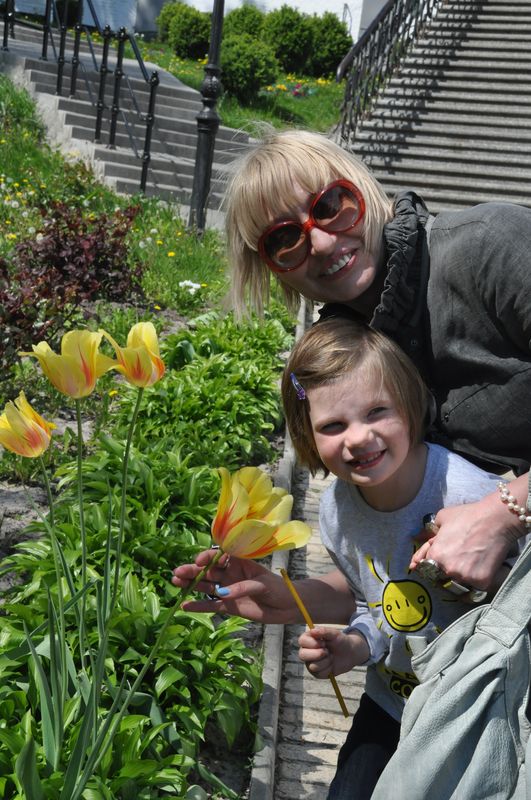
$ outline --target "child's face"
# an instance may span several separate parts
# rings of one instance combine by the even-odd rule
[[[314,226],[309,233],[311,249],[307,258],[300,266],[290,271],[275,274],[279,281],[307,298],[323,302],[338,302],[347,303],[356,299],[370,288],[377,273],[377,264],[373,254],[366,250],[364,235],[364,219],[348,231],[331,233]],[[309,210],[314,197],[295,184],[295,195],[298,202],[290,211],[289,215],[281,215],[278,219],[270,220],[270,224],[288,219],[304,223],[308,220]]]
[[[410,451],[409,427],[398,412],[394,401],[378,376],[371,375],[370,368],[360,367],[332,384],[307,390],[310,409],[310,416],[315,443],[321,459],[330,472],[345,481],[366,489],[377,487],[383,491],[393,488],[400,477],[397,473],[403,465],[406,469]]]

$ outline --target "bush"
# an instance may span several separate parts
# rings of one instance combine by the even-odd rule
[[[64,203],[55,203],[50,206],[48,215],[43,224],[43,233],[19,243],[9,259],[0,259],[0,325],[3,335],[0,345],[0,374],[7,378],[7,370],[21,348],[46,337],[51,340],[81,302],[101,298],[124,301],[140,296],[141,267],[131,271],[127,268],[127,249],[125,239],[139,210],[137,205],[109,216],[103,214],[92,220],[81,217],[79,210]]]
[[[201,12],[180,2],[173,4],[173,12],[168,23],[168,42],[178,57],[196,59],[203,58],[208,52],[211,26],[210,17],[207,13]]]
[[[234,9],[225,16],[223,26],[223,33],[225,37],[235,34],[248,34],[258,39],[261,37],[265,18],[265,14],[255,6],[251,5],[244,5]]]
[[[177,6],[181,6],[185,4],[174,0],[175,1],[165,3],[162,7],[159,15],[156,19],[156,23],[158,28],[159,37],[161,41],[168,41],[169,25],[174,16],[180,12]]]
[[[345,24],[333,12],[325,12],[322,16],[314,15],[310,18],[313,32],[313,45],[312,52],[309,62],[310,74],[318,77],[322,77],[334,74],[340,62],[354,44]]]
[[[237,35],[233,34],[223,41],[221,55],[222,82],[225,90],[243,103],[248,103],[256,99],[260,88],[274,81],[278,73],[279,65],[271,48],[266,44],[248,34]]]
[[[284,4],[280,9],[269,12],[266,16],[264,24],[264,38],[271,46],[283,70],[289,72],[305,73],[308,68],[313,46],[313,27],[310,17]]]

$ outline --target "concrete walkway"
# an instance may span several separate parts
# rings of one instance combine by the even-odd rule
[[[364,668],[358,668],[337,679],[350,714],[348,719],[344,718],[330,681],[314,679],[298,659],[298,636],[305,630],[303,625],[285,626],[282,669],[279,697],[279,715],[276,757],[274,800],[324,800],[330,783],[334,775],[339,748],[345,739],[363,689],[365,674]],[[320,575],[335,568],[320,540],[318,522],[318,507],[320,494],[332,479],[311,478],[307,471],[297,470],[294,475],[292,490],[295,499],[294,518],[302,519],[312,526],[313,534],[307,547],[291,552],[288,569],[291,578]]]

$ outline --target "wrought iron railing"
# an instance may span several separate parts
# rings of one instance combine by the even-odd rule
[[[156,89],[159,83],[158,71],[148,73],[134,35],[122,27],[116,33],[107,26],[103,29],[91,0],[84,0],[78,4],[78,20],[73,29],[73,41],[57,10],[56,0],[45,0],[41,24],[17,16],[15,9],[15,0],[4,0],[3,50],[9,50],[9,38],[15,39],[17,25],[42,32],[41,60],[48,60],[50,45],[57,65],[56,94],[62,96],[65,79],[65,67],[68,62],[71,66],[70,75],[69,97],[75,97],[80,76],[87,90],[90,102],[96,110],[94,140],[98,144],[102,139],[105,111],[110,111],[108,118],[109,127],[108,148],[115,149],[118,121],[122,120],[132,149],[136,157],[142,161],[140,191],[145,191],[149,166],[151,159],[151,141],[155,118]],[[142,77],[149,89],[147,112],[141,112],[135,92],[128,76],[124,70],[124,55],[127,42],[131,46]],[[143,145],[136,140],[129,117],[130,112],[124,109],[122,88],[124,84],[136,119],[140,119],[144,128]],[[97,97],[87,69],[80,56],[82,43],[86,42],[93,70],[97,75]],[[111,106],[106,105],[105,97],[108,75],[113,76],[112,99]],[[98,32],[103,40],[103,46],[99,57],[90,28]],[[83,23],[83,2],[87,4],[93,24],[89,26]],[[67,43],[72,44],[72,54],[69,62],[66,56]],[[111,57],[111,45],[116,42],[116,54]],[[55,37],[58,33],[58,49]]]
[[[338,82],[346,78],[346,85],[339,123],[335,132],[337,139],[347,148],[354,139],[357,127],[361,119],[369,113],[376,98],[385,86],[392,74],[430,19],[434,17],[444,0],[390,0],[384,7],[339,65],[336,76]]]

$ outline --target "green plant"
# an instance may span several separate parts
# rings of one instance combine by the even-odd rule
[[[229,36],[223,41],[221,55],[222,82],[225,90],[242,102],[251,102],[257,98],[260,88],[272,82],[278,73],[278,62],[274,55],[271,47],[247,34],[233,35]]]
[[[348,32],[346,23],[339,20],[338,16],[331,12],[327,11],[321,16],[314,14],[310,19],[313,35],[313,47],[308,60],[309,74],[319,77],[333,75],[342,59],[349,51],[353,44],[352,38]]]
[[[65,326],[65,320],[72,316],[82,301],[103,297],[112,300],[126,300],[140,293],[141,270],[139,264],[133,271],[124,266],[127,262],[125,239],[139,208],[133,205],[124,211],[118,211],[111,217],[101,215],[92,219],[80,216],[77,209],[62,203],[56,203],[43,210],[41,232],[18,243],[9,260],[0,258],[0,323],[4,332],[0,346],[0,363],[4,377],[8,374],[7,370],[24,342],[34,342],[46,336],[52,337]]]
[[[54,503],[50,485],[45,477],[51,509],[48,519],[34,525],[43,535],[39,541],[23,543],[2,569],[31,574],[31,581],[13,589],[5,604],[2,643],[0,651],[0,709],[10,722],[10,735],[0,722],[0,784],[3,800],[76,800],[82,796],[114,799],[130,797],[196,797],[200,788],[188,784],[191,769],[221,790],[226,798],[237,797],[198,761],[198,748],[208,720],[215,718],[230,745],[249,716],[249,703],[257,698],[261,683],[245,646],[232,638],[242,625],[235,619],[216,627],[211,619],[178,611],[182,597],[159,575],[161,560],[189,558],[194,548],[206,546],[213,483],[211,469],[187,467],[177,450],[155,441],[160,471],[155,478],[152,458],[143,459],[132,442],[143,389],[131,398],[134,409],[127,422],[124,442],[102,434],[100,448],[85,459],[78,412],[78,458],[59,472],[58,497]],[[129,380],[153,383],[149,361],[161,368],[148,325],[131,330],[127,348],[115,350]],[[58,386],[70,387],[71,363],[60,364],[51,353],[41,355],[55,369]],[[83,382],[93,370],[75,372],[81,381],[74,394],[86,393],[93,384]],[[81,350],[88,356],[90,334],[75,332]],[[168,508],[168,523],[161,524],[161,510]],[[145,365],[144,378],[137,373],[138,359]]]
[[[180,3],[175,3],[170,6],[173,12],[168,23],[168,42],[177,56],[185,58],[203,58],[208,52],[210,33],[210,22],[209,15],[190,6]]]
[[[283,70],[287,72],[293,72],[306,73],[313,46],[313,28],[308,15],[300,12],[296,9],[283,4],[280,9],[274,10],[267,14],[264,23],[263,33],[265,41],[269,43]]]
[[[244,5],[233,9],[225,15],[223,23],[223,36],[226,37],[233,35],[248,34],[257,39],[261,38],[265,17],[265,13],[255,6],[245,2]]]

